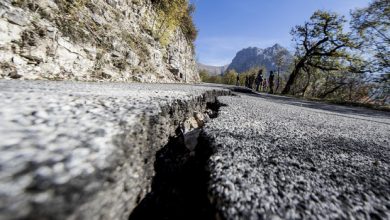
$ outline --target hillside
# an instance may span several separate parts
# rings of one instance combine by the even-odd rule
[[[240,73],[244,72],[254,67],[260,66],[265,66],[268,71],[273,70],[277,70],[277,66],[276,64],[277,60],[277,56],[279,53],[283,53],[286,61],[284,67],[282,68],[286,68],[291,61],[292,63],[293,57],[287,49],[277,44],[273,46],[268,48],[262,49],[255,47],[250,47],[242,50],[237,53],[232,62],[228,67],[228,71],[233,69]]]
[[[175,1],[170,3],[180,5],[176,7],[162,7],[161,3],[150,0],[113,1],[99,0],[94,1],[84,0],[70,1],[60,0],[1,0],[0,8],[0,78],[44,79],[61,80],[67,79],[81,81],[166,82],[194,82],[199,81],[194,55],[192,43],[195,33],[187,1]],[[171,10],[180,10],[183,17],[171,16],[177,12]]]
[[[229,65],[219,66],[215,66],[207,65],[199,63],[197,63],[197,67],[199,71],[202,70],[207,71],[211,76],[214,75],[223,75],[223,74],[226,70],[228,66]]]

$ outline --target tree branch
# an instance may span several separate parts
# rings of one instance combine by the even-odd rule
[[[308,24],[306,21],[305,25],[305,29],[304,38],[303,45],[306,51],[306,54],[309,50],[308,45],[307,46],[308,32]]]
[[[336,71],[340,69],[338,68],[326,67],[316,64],[309,62],[307,64],[312,67],[317,68],[323,71]]]
[[[336,51],[344,47],[347,47],[345,46],[347,45],[344,44],[340,45],[327,52],[323,53],[317,52],[312,53],[312,55],[321,56],[333,56]]]
[[[334,92],[343,86],[347,84],[345,83],[341,83],[332,89],[322,94],[322,95],[319,97],[323,99],[324,98],[330,94]]]

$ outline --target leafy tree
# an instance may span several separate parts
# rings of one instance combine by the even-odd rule
[[[200,78],[202,82],[207,82],[209,78],[210,77],[208,72],[205,70],[200,70],[199,73]]]
[[[223,82],[224,84],[235,85],[236,83],[237,72],[234,70],[230,70],[224,75],[223,76]]]
[[[190,42],[192,46],[194,46],[193,43],[196,39],[198,34],[198,31],[193,21],[193,13],[195,12],[195,8],[196,9],[194,4],[190,4],[187,8],[185,13],[182,19],[180,26],[183,32],[186,37],[188,42]]]
[[[245,84],[245,79],[248,75],[247,72],[242,72],[244,73],[240,73],[239,76],[240,77],[239,80],[239,84],[242,86],[246,85]]]
[[[207,81],[207,82],[212,83],[221,84],[222,82],[222,78],[221,76],[217,76],[213,75],[215,76],[210,76]]]
[[[206,70],[200,70],[199,73],[200,77],[202,82],[213,83],[215,83],[220,84],[224,82],[223,78],[222,77],[222,76],[209,75],[211,74]]]
[[[352,18],[351,24],[353,29],[358,33],[360,37],[360,42],[364,45],[363,50],[373,52],[375,59],[373,63],[375,67],[376,71],[387,73],[390,73],[390,0],[374,0],[368,7],[354,11],[352,14]]]
[[[244,72],[239,75],[240,77],[240,85],[245,85],[245,78],[247,77],[251,77],[253,74],[255,78],[256,77],[258,72],[259,72],[260,69],[263,69],[263,74],[264,80],[267,72],[267,71],[264,65],[260,68],[261,67],[255,66],[257,67],[252,67],[252,68]]]
[[[287,51],[285,50],[280,50],[276,55],[276,63],[277,71],[276,82],[276,86],[275,91],[278,91],[280,84],[281,81],[280,76],[281,72],[283,72],[285,67],[287,63]]]
[[[310,21],[304,23],[304,25],[299,25],[292,29],[291,33],[296,44],[296,64],[281,94],[286,94],[290,92],[292,86],[303,72],[310,74],[314,70],[319,70],[325,73],[333,71],[354,72],[360,72],[364,65],[359,57],[350,51],[360,46],[354,42],[351,33],[344,33],[343,26],[346,21],[344,17],[336,14],[324,11],[317,11],[311,16]]]
[[[372,89],[370,97],[377,101],[382,100],[382,104],[386,104],[390,98],[390,1],[386,0],[374,0],[368,7],[356,10],[352,14],[351,26],[356,33],[361,37],[357,40],[363,45],[362,51],[371,55],[372,55],[370,64],[374,71],[381,74],[374,80],[376,88]]]

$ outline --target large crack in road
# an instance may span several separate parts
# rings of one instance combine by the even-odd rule
[[[213,150],[212,150],[209,138],[201,131],[201,127],[198,132],[199,136],[194,140],[197,143],[195,149],[190,149],[186,140],[186,134],[179,132],[178,137],[170,138],[168,144],[156,153],[156,157],[154,166],[155,170],[155,175],[152,181],[151,190],[133,211],[129,217],[129,220],[157,219],[165,219],[180,220],[184,219],[195,220],[201,219],[208,220],[216,219],[217,213],[213,204],[210,203],[209,195],[208,191],[210,178],[210,174],[207,168],[208,163]],[[222,104],[217,101],[207,103],[207,108],[208,116],[212,119],[218,117],[219,109]]]
[[[209,172],[205,169],[209,158],[211,154],[211,150],[207,139],[201,134],[198,140],[198,144],[193,152],[187,149],[182,138],[172,138],[166,146],[156,153],[155,174],[153,178],[151,190],[130,215],[129,220],[158,219],[172,219],[176,220],[189,219],[201,219],[210,220],[215,219],[215,210],[208,198],[208,192]]]

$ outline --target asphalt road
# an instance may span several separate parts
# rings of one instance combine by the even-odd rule
[[[212,87],[172,84],[89,83],[84,82],[0,80],[0,219],[127,219],[132,210],[149,190],[154,172],[154,164],[156,152],[166,145],[169,137],[174,135],[179,124],[195,113],[206,110],[206,102],[213,102],[217,96],[229,93],[227,89]]]
[[[220,102],[226,105],[221,107],[219,117],[209,122],[204,130],[207,136],[212,139],[212,146],[215,153],[211,157],[208,167],[211,173],[210,195],[222,218],[229,219],[390,219],[390,114],[385,112],[305,101],[289,98],[267,95],[251,95],[240,93],[239,96],[219,97]]]
[[[174,135],[178,125],[196,112],[205,110],[207,102],[213,102],[216,96],[229,94],[224,86],[208,85],[177,85],[27,81],[0,80],[0,219],[127,219],[132,210],[150,190],[155,158],[159,164],[169,159],[158,157],[158,151],[165,150],[170,153],[168,137]],[[222,96],[218,98],[222,105],[218,117],[208,122],[203,130],[206,146],[214,151],[207,164],[210,175],[208,196],[222,218],[227,219],[390,219],[390,114],[385,112],[305,101],[277,96],[238,93],[237,96]],[[170,155],[170,161],[177,161],[175,155]],[[197,170],[183,176],[190,176]],[[192,158],[194,152],[187,153]]]

